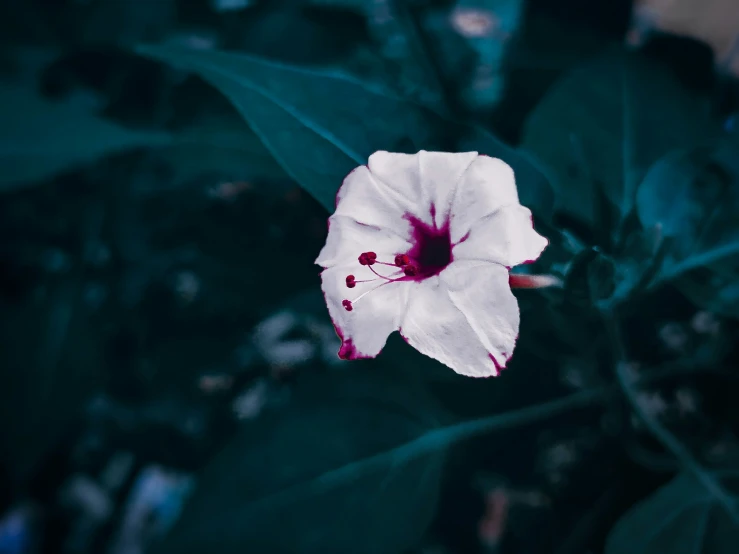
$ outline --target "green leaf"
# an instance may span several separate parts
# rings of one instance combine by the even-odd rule
[[[85,282],[81,277],[82,270],[48,282],[44,302],[15,301],[2,303],[3,316],[0,320],[0,334],[13,340],[5,340],[0,351],[0,417],[0,458],[3,471],[16,490],[23,490],[31,483],[50,456],[79,421],[83,410],[92,396],[104,387],[104,375],[100,368],[105,362],[100,345],[105,342],[105,335],[83,309]],[[92,206],[82,217],[91,219],[99,215]],[[83,219],[81,225],[89,229],[89,224]],[[81,348],[80,344],[89,344],[90,348]]]
[[[570,301],[583,307],[589,307],[600,301],[608,298],[613,294],[616,287],[616,268],[612,259],[604,255],[596,248],[590,248],[583,251],[574,256],[565,276],[565,293]]]
[[[57,102],[45,99],[31,86],[0,81],[0,105],[4,106],[0,118],[0,164],[2,171],[0,178],[0,191],[13,190],[92,162],[101,157],[141,147],[167,145],[170,140],[169,135],[163,133],[143,132],[126,129],[96,115],[88,103],[79,97]]]
[[[622,222],[633,209],[637,185],[652,164],[669,151],[698,144],[713,133],[714,127],[708,116],[703,101],[681,87],[674,77],[663,68],[634,54],[618,50],[607,54],[576,69],[556,83],[528,118],[525,126],[522,146],[536,155],[551,168],[558,209],[576,217],[594,227],[603,226],[601,196],[605,197],[617,214],[617,223]]]
[[[616,525],[606,540],[605,554],[727,554],[735,552],[739,539],[739,524],[731,519],[705,488],[690,475],[680,475],[626,513]]]
[[[447,120],[435,113],[374,86],[336,72],[309,70],[273,62],[243,54],[146,46],[137,49],[143,55],[177,65],[194,72],[212,84],[228,98],[286,172],[310,193],[330,212],[335,208],[335,195],[345,176],[377,150],[414,153],[422,149],[448,151],[456,147],[455,137],[473,129]],[[503,159],[516,170],[526,163],[515,151],[489,136],[485,153]]]
[[[713,148],[708,147],[670,153],[653,166],[641,184],[637,196],[637,211],[642,224],[647,229],[660,225],[663,237],[672,239],[656,278],[658,282],[675,280],[677,286],[701,307],[739,318],[739,223],[736,216],[739,211],[739,149],[736,144],[724,141]]]
[[[288,179],[287,175],[251,129],[239,118],[238,114],[234,114],[234,119],[218,118],[211,118],[175,133],[171,144],[157,151],[158,155],[169,162],[174,172],[173,181],[176,184],[208,175],[235,180],[244,180],[264,178],[273,179]]]
[[[415,439],[434,426],[420,393],[354,370],[344,377],[332,374],[327,382],[304,382],[283,412],[248,425],[207,467],[181,518],[159,551],[181,554],[211,552],[222,554],[249,552],[316,554],[353,552],[359,554],[394,554],[416,545],[435,512],[443,454],[437,452],[415,457],[401,448],[388,455],[386,451]]]

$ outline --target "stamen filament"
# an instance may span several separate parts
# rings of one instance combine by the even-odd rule
[[[372,266],[367,266],[374,274],[383,279],[389,280],[393,280],[390,277],[384,276],[380,274],[374,269],[373,270]],[[398,271],[394,272],[397,273],[397,272]]]
[[[368,290],[363,293],[358,297],[356,299],[352,300],[352,304],[356,303],[362,298],[371,292],[372,292],[378,289],[383,286],[396,282],[395,280],[391,280],[380,284]]]
[[[361,254],[358,258],[359,264],[365,266],[380,279],[386,281],[366,291],[353,300],[346,299],[342,300],[342,305],[346,311],[353,312],[353,304],[357,302],[370,293],[385,285],[396,282],[407,281],[406,277],[411,277],[416,275],[418,271],[416,264],[405,254],[400,254],[395,256],[395,263],[390,263],[378,261],[376,253],[367,251]],[[389,276],[381,275],[371,266],[378,264],[389,266],[395,269]],[[346,286],[353,289],[357,283],[362,283],[376,281],[379,279],[358,280],[358,282],[353,275],[346,276]]]

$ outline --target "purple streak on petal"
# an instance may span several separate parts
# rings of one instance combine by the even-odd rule
[[[489,357],[493,363],[496,369],[496,373],[492,376],[500,376],[502,372],[505,368],[506,367],[505,365],[501,365],[497,360],[492,354],[488,354]],[[506,358],[506,362],[507,361],[511,358],[506,357],[506,356],[505,352],[501,354]]]
[[[470,235],[470,231],[468,231],[454,246],[457,244],[460,244],[464,242],[468,239]]]
[[[346,338],[343,330],[332,317],[332,323],[336,333],[341,342],[342,343],[338,352],[338,358],[345,360],[352,360],[373,358],[375,356],[364,355],[359,352],[354,345],[352,338]],[[322,289],[322,293],[324,297],[324,301],[326,301],[326,294]]]
[[[359,352],[353,342],[351,338],[344,338],[340,336],[342,344],[338,352],[338,357],[344,360],[348,360],[371,359],[377,356],[366,355]]]
[[[338,352],[339,358],[346,360],[356,359],[357,355],[356,347],[355,349],[352,339],[342,339],[342,344]]]

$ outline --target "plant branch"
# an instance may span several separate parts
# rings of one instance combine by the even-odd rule
[[[296,485],[262,498],[251,505],[256,513],[292,499],[296,495],[318,493],[351,481],[362,475],[375,472],[383,472],[394,466],[405,464],[426,455],[442,451],[456,443],[491,432],[511,429],[544,420],[548,420],[557,415],[596,404],[620,392],[619,385],[613,384],[571,394],[565,397],[540,404],[486,417],[433,429],[408,442],[393,448],[325,472],[310,480]],[[641,380],[642,383],[654,382],[681,373],[700,371],[702,367],[688,367],[682,364],[676,364]]]
[[[611,311],[602,311],[603,319],[614,357],[617,381],[620,388],[634,412],[650,432],[680,463],[685,470],[691,473],[722,506],[735,523],[739,523],[739,511],[733,500],[711,473],[699,464],[688,449],[663,425],[639,404],[636,393],[630,382],[626,369],[626,355],[619,325],[615,313]]]
[[[682,261],[676,263],[671,266],[661,275],[659,280],[656,280],[652,283],[650,288],[674,279],[689,271],[720,262],[729,257],[736,255],[739,251],[739,243],[733,243],[721,246],[700,254],[693,255]]]
[[[407,4],[407,0],[394,0],[392,4],[396,11],[397,16],[404,21],[414,43],[421,56],[421,60],[424,65],[430,81],[434,83],[444,103],[444,107],[452,117],[462,119],[464,115],[464,108],[460,102],[454,83],[445,77],[442,65],[435,52],[434,41],[425,28],[417,10]]]

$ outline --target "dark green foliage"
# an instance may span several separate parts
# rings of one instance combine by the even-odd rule
[[[363,163],[372,152],[380,149],[414,152],[424,147],[441,146],[441,129],[428,124],[421,109],[413,109],[404,101],[368,87],[345,76],[319,73],[265,61],[247,55],[221,52],[203,52],[147,47],[139,50],[144,54],[164,60],[195,72],[211,83],[227,96],[250,126],[289,174],[329,210],[333,209],[335,195],[344,177],[355,167]]]
[[[99,95],[94,93],[63,91],[62,97],[54,99],[44,97],[36,80],[41,65],[54,58],[51,51],[22,50],[21,58],[26,64],[22,73],[0,81],[0,101],[13,109],[3,110],[0,116],[0,163],[2,167],[0,178],[0,191],[9,191],[39,183],[63,173],[82,168],[108,156],[148,149],[158,161],[167,164],[172,170],[171,181],[179,186],[205,176],[218,177],[237,180],[267,178],[288,178],[258,138],[243,121],[220,114],[201,117],[172,131],[127,128],[103,117]],[[96,61],[101,63],[119,60],[109,56]]]
[[[637,185],[653,162],[671,150],[696,144],[710,137],[713,128],[707,115],[707,104],[681,87],[665,69],[634,54],[616,50],[573,71],[556,83],[528,118],[524,131],[523,145],[552,168],[552,182],[557,194],[557,208],[594,227],[603,225],[601,195],[607,199],[615,213],[615,223],[621,222],[633,208]]]
[[[610,37],[605,37],[591,27],[574,24],[566,17],[554,18],[537,10],[527,9],[518,29],[506,46],[503,68],[505,75],[505,93],[495,107],[493,118],[496,133],[507,140],[520,142],[523,122],[558,78],[564,73],[599,54],[611,45]],[[544,8],[551,7],[552,3],[546,2]]]
[[[50,450],[67,434],[69,427],[78,416],[78,410],[100,384],[101,376],[95,369],[100,362],[100,349],[94,345],[78,349],[72,346],[83,337],[95,336],[97,332],[80,312],[81,303],[81,285],[76,275],[67,279],[52,282],[45,302],[32,307],[2,303],[2,312],[7,319],[0,326],[0,331],[5,338],[0,351],[0,367],[16,369],[0,373],[0,420],[4,421],[0,434],[0,457],[13,489],[21,489],[38,468]]]
[[[400,383],[365,374],[331,376],[330,382],[314,379],[309,387],[298,387],[289,409],[242,430],[208,466],[176,527],[158,553],[191,554],[217,551],[223,554],[240,553],[244,551],[319,554],[355,552],[359,554],[396,554],[417,543],[435,512],[444,452],[439,451],[418,456],[412,449],[399,449],[390,454],[382,454],[416,438],[435,427],[422,391],[409,389]]]
[[[668,241],[664,258],[655,279],[659,281],[675,280],[683,292],[699,305],[707,309],[735,317],[739,316],[739,225],[736,220],[739,209],[739,149],[735,143],[725,140],[716,146],[675,152],[666,156],[654,165],[640,186],[637,197],[637,206],[640,219],[646,228],[660,226],[661,233]]]
[[[242,120],[221,116],[206,118],[200,122],[189,125],[174,135],[169,146],[155,150],[155,155],[169,164],[174,173],[172,181],[179,185],[190,179],[206,176],[222,176],[226,178],[236,180],[268,178],[275,179],[289,179],[259,139]]]
[[[682,474],[628,511],[616,525],[607,539],[604,554],[729,554],[735,552],[739,539],[739,522],[732,519],[692,475]],[[739,502],[739,497],[733,497],[735,503]]]
[[[611,296],[615,289],[615,264],[611,258],[602,254],[598,249],[593,248],[583,251],[573,258],[565,279],[565,288],[569,298],[575,303],[584,306],[591,306]]]
[[[320,72],[276,63],[242,54],[215,51],[201,52],[189,50],[143,47],[138,50],[148,56],[165,61],[197,73],[226,95],[287,173],[309,192],[328,210],[334,210],[335,195],[345,176],[357,166],[365,163],[369,155],[378,150],[414,153],[421,149],[446,151],[454,149],[456,136],[462,139],[464,149],[477,149],[482,153],[503,158],[516,169],[524,167],[525,163],[515,152],[487,133],[449,122],[431,111],[374,86],[335,72]],[[524,192],[530,183],[535,190],[545,187],[537,171],[530,169],[520,178]]]
[[[734,198],[736,191],[736,147],[725,141],[719,149],[710,147],[720,132],[709,111],[708,99],[684,88],[666,68],[638,54],[615,51],[576,70],[556,84],[530,116],[525,129],[524,145],[552,169],[548,174],[555,190],[557,210],[565,224],[580,222],[588,230],[580,235],[603,248],[617,260],[616,294],[620,299],[630,295],[634,287],[680,278],[678,286],[700,306],[729,315],[736,315],[739,293],[736,284]],[[643,229],[636,230],[630,218],[636,206]],[[681,275],[695,269],[691,279]]]
[[[691,397],[708,371],[691,381],[668,364],[697,373],[709,359],[714,376],[732,384],[736,376],[713,365],[728,364],[737,329],[712,314],[739,317],[739,146],[719,122],[717,106],[737,112],[735,88],[711,104],[716,78],[705,46],[699,63],[662,36],[640,51],[621,45],[629,2],[609,3],[593,25],[583,25],[586,0],[554,2],[416,0],[405,2],[257,0],[236,8],[217,2],[168,1],[136,13],[123,1],[57,3],[44,17],[66,49],[64,57],[0,52],[0,190],[10,206],[2,211],[4,283],[1,328],[12,344],[2,350],[0,475],[8,474],[18,498],[91,397],[118,410],[89,434],[110,426],[125,436],[128,426],[173,419],[175,440],[196,444],[184,456],[164,442],[137,449],[136,440],[115,447],[135,452],[137,462],[197,471],[197,486],[172,531],[152,548],[156,554],[243,553],[314,554],[404,554],[420,552],[423,538],[458,525],[471,545],[448,533],[441,542],[451,553],[479,551],[484,518],[483,495],[504,496],[503,540],[485,545],[500,552],[596,552],[618,513],[591,505],[590,492],[638,481],[625,455],[648,469],[640,495],[682,464],[715,475],[714,466],[729,467],[733,410],[731,388],[723,385],[701,405]],[[535,228],[551,242],[537,263],[513,270],[561,277],[564,287],[517,291],[522,325],[514,360],[500,379],[469,380],[414,350],[394,334],[376,362],[337,362],[334,336],[313,262],[325,237],[325,221],[345,176],[377,150],[414,153],[419,150],[478,151],[513,166],[521,203],[533,211]],[[681,474],[622,516],[607,540],[604,554],[728,554],[737,551],[739,529],[694,477]],[[266,346],[250,333],[277,310],[292,321]],[[257,381],[266,403],[236,422],[235,405]],[[299,363],[270,358],[269,347],[307,346],[312,353]],[[624,396],[653,410],[638,426],[622,401]],[[593,412],[553,428],[552,417],[585,406]],[[471,493],[471,483],[482,473],[496,486]],[[452,519],[438,510],[439,493],[449,496]],[[8,26],[34,16],[20,7]],[[86,460],[82,473],[100,472],[98,460]],[[539,421],[533,434],[519,433],[521,423]],[[517,427],[501,442],[487,433]],[[585,466],[607,484],[591,487]],[[668,372],[677,389],[657,387]],[[648,431],[662,443],[641,447]],[[195,407],[180,418],[177,402]],[[589,449],[606,452],[592,462]],[[83,197],[75,211],[64,204]]]
[[[12,106],[12,109],[3,109],[0,118],[0,190],[7,190],[25,186],[92,162],[104,156],[139,148],[167,145],[172,141],[169,134],[129,130],[95,115],[93,97],[80,97],[56,101],[45,99],[31,87],[0,82],[0,102],[4,106]]]

